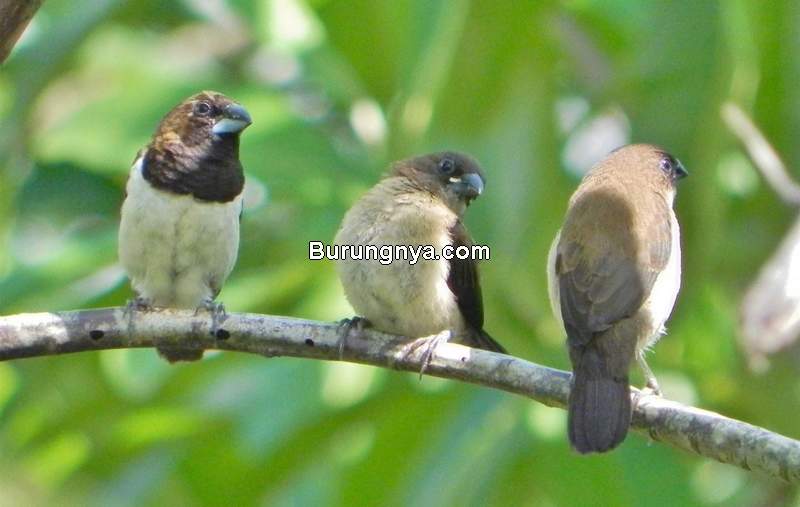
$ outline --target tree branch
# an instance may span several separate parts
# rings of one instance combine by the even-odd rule
[[[786,203],[792,206],[800,206],[800,185],[793,180],[786,166],[776,151],[750,118],[739,106],[732,102],[726,102],[721,109],[721,116],[728,127],[744,146],[756,166],[761,172],[767,182],[781,199]]]
[[[212,336],[210,318],[204,313],[197,315],[192,311],[166,310],[126,313],[123,307],[55,313],[23,314],[0,318],[0,360],[107,349],[148,347],[169,345],[201,349],[215,349],[253,353],[268,357],[287,356],[329,360],[343,360],[406,371],[420,371],[423,348],[415,348],[405,339],[368,330],[360,337],[349,337],[340,358],[338,326],[334,324],[284,317],[250,314],[229,314],[216,334]],[[800,442],[749,424],[652,395],[646,395],[634,389],[637,401],[633,419],[634,428],[656,440],[699,455],[760,472],[793,483],[800,483]],[[437,348],[435,356],[426,371],[430,375],[473,383],[525,396],[549,406],[564,407],[568,399],[570,374],[512,357],[453,344],[444,344]]]
[[[10,53],[12,49],[34,15],[41,5],[44,0],[0,0],[0,64],[2,64]]]

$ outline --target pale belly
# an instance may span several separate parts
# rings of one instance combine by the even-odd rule
[[[396,260],[388,265],[382,265],[376,260],[338,260],[337,267],[347,298],[357,314],[369,320],[376,329],[386,332],[415,338],[436,334],[448,329],[461,333],[465,326],[453,294],[448,287],[449,262],[444,260],[420,260],[412,266],[408,261]],[[358,222],[348,214],[335,240],[336,245],[366,245],[370,244],[389,245],[433,245],[440,256],[442,246],[452,243],[446,225],[456,217],[443,211],[439,216],[427,210],[422,210],[411,205],[397,208],[392,215],[367,224]]]
[[[655,344],[666,331],[664,325],[672,311],[680,288],[681,278],[681,258],[679,225],[674,214],[671,215],[671,251],[669,260],[666,267],[659,275],[653,286],[650,295],[643,305],[641,311],[646,313],[652,326],[651,335],[642,337],[637,345],[638,350],[642,350]]]
[[[233,268],[237,257],[239,240],[239,216],[241,209],[241,196],[228,203],[201,202],[188,195],[179,196],[152,188],[142,177],[138,163],[132,171],[127,189],[128,195],[122,208],[119,236],[119,251],[120,261],[130,277],[134,290],[153,305],[181,308],[194,308],[215,297]]]
[[[462,323],[453,295],[446,283],[448,266],[446,261],[420,261],[414,266],[394,264],[385,266],[373,261],[342,261],[337,265],[344,283],[346,295],[357,314],[369,320],[375,328],[389,333],[412,337],[429,336],[447,329],[460,330]]]

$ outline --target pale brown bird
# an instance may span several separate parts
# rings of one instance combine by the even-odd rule
[[[344,259],[337,262],[337,267],[347,298],[357,313],[377,330],[413,338],[424,337],[450,330],[455,338],[471,346],[503,353],[503,348],[483,330],[484,314],[476,261],[472,258],[447,260],[442,257],[444,247],[471,246],[472,241],[461,219],[469,203],[480,195],[484,187],[484,179],[478,164],[467,156],[452,151],[417,157],[395,163],[387,176],[366,193],[346,214],[334,241],[335,245],[389,245],[432,246],[440,259],[420,259],[415,263],[399,260],[386,264],[373,260]]]
[[[658,147],[640,144],[619,148],[590,170],[570,200],[564,224],[553,242],[548,258],[548,275],[550,298],[554,314],[565,328],[573,374],[568,410],[568,435],[573,448],[582,453],[607,451],[619,445],[626,436],[631,421],[631,402],[628,376],[631,363],[636,357],[647,379],[648,387],[659,393],[656,380],[644,359],[644,351],[656,342],[664,332],[664,324],[672,310],[680,287],[681,259],[679,226],[672,208],[677,181],[688,174],[680,162]]]

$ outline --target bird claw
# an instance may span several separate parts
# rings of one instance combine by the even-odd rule
[[[127,302],[123,309],[123,318],[128,320],[128,325],[132,327],[134,314],[138,311],[145,312],[153,309],[153,307],[147,299],[141,296],[137,296]]]
[[[211,317],[211,322],[210,333],[215,336],[220,329],[222,324],[228,317],[224,304],[220,302],[215,302],[212,300],[205,300],[195,311],[195,315],[198,315],[201,310],[207,311]]]
[[[449,330],[430,337],[421,338],[414,341],[410,346],[408,354],[412,353],[423,346],[424,350],[422,354],[422,364],[419,375],[420,380],[434,357],[436,348],[440,345],[449,341],[453,335],[452,331]]]
[[[644,389],[642,389],[642,392],[647,395],[652,395],[660,397],[664,396],[661,389],[654,377],[653,379],[649,380],[648,381]]]
[[[662,395],[661,391],[659,390],[654,389],[649,386],[647,386],[639,390],[638,396],[641,397],[654,396],[661,397]]]
[[[338,325],[338,332],[339,336],[338,347],[339,359],[342,360],[346,343],[350,335],[354,332],[358,338],[362,337],[364,329],[370,326],[370,322],[366,319],[358,316],[353,316],[355,317],[342,319]]]
[[[135,297],[135,298],[128,300],[124,308],[123,312],[126,317],[129,316],[136,311],[147,311],[153,308],[150,303],[146,298],[139,296]]]
[[[658,382],[654,374],[645,360],[643,356],[639,356],[637,359],[638,364],[644,375],[646,382],[646,386],[641,391],[642,395],[653,395],[661,397],[663,395]]]
[[[640,403],[645,399],[651,396],[661,397],[663,395],[657,385],[655,389],[648,384],[647,386],[635,392],[634,396],[633,403],[634,410],[638,408]]]

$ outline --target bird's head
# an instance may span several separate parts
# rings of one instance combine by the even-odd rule
[[[157,129],[154,139],[156,146],[160,143],[167,144],[180,143],[189,148],[207,144],[216,140],[237,138],[240,133],[252,123],[252,118],[244,107],[220,93],[211,91],[204,91],[190,97],[172,109],[161,121]]]
[[[673,189],[677,181],[687,176],[689,174],[680,161],[658,146],[646,144],[632,144],[617,149],[598,165],[598,169],[628,172],[632,177],[643,178],[649,181]]]
[[[145,153],[142,165],[142,173],[146,180],[157,188],[179,194],[190,194],[201,200],[227,202],[241,193],[244,183],[243,169],[239,157],[239,135],[252,121],[245,108],[220,93],[204,91],[190,97],[169,111],[160,122]]]
[[[468,156],[460,153],[448,151],[425,155],[409,159],[396,163],[392,170],[392,175],[407,177],[415,188],[428,192],[441,200],[454,212],[458,215],[462,215],[467,206],[483,192],[485,180],[480,167],[477,162]]]

